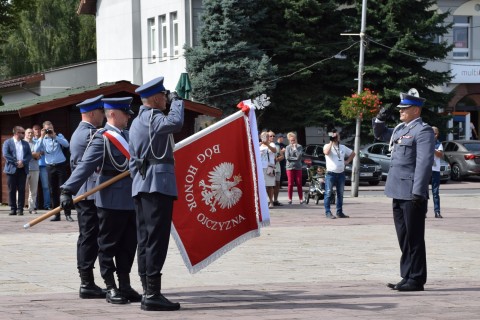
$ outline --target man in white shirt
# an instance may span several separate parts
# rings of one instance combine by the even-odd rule
[[[349,218],[349,216],[344,214],[342,207],[343,205],[343,195],[345,183],[345,165],[351,162],[355,156],[355,152],[346,146],[340,144],[340,134],[334,129],[330,135],[330,142],[324,146],[323,151],[325,155],[327,172],[325,178],[325,184],[326,192],[324,198],[324,205],[326,213],[326,218],[335,219],[335,216],[331,213],[330,204],[330,198],[333,191],[333,187],[335,186],[337,195],[336,204],[336,216],[339,218]]]
[[[440,170],[441,158],[443,158],[443,147],[438,139],[439,133],[439,128],[432,126],[434,133],[435,137],[435,141],[434,160],[432,168],[432,175],[431,182],[434,207],[435,218],[443,218],[440,212],[440,198],[439,194],[440,180]]]

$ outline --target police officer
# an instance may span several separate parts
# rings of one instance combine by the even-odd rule
[[[173,151],[174,145],[172,134],[181,130],[184,118],[184,102],[174,94],[169,94],[163,85],[164,77],[159,77],[137,88],[136,92],[140,95],[143,104],[140,108],[138,117],[133,120],[130,131],[131,135],[130,144],[130,170],[133,181],[132,194],[134,198],[137,218],[138,251],[137,256],[139,273],[144,290],[144,296],[141,306],[142,310],[150,310],[164,311],[177,310],[181,307],[179,303],[172,303],[161,294],[161,273],[167,254],[172,219],[173,203],[177,196],[177,190],[175,177]],[[166,113],[167,102],[170,102],[170,110]]]
[[[99,298],[105,298],[106,292],[95,284],[93,271],[94,265],[98,255],[98,223],[97,209],[92,195],[86,199],[76,203],[75,207],[77,214],[79,229],[79,235],[77,243],[77,266],[81,279],[81,283],[79,293],[80,298],[86,299]],[[97,128],[101,127],[104,119],[103,102],[101,101],[103,94],[94,98],[88,99],[77,105],[80,111],[82,120],[73,134],[70,143],[70,166],[73,172],[80,161]],[[94,172],[80,188],[77,194],[81,195],[95,187],[96,180],[98,175]]]
[[[98,238],[99,250],[99,262],[102,276],[107,287],[106,301],[113,304],[124,304],[129,302],[140,302],[141,296],[130,285],[130,280],[129,276],[134,259],[137,245],[134,207],[131,192],[132,181],[130,177],[126,177],[96,193],[95,198],[99,221],[99,234]],[[72,194],[76,193],[89,177],[98,169],[99,175],[96,184],[100,184],[129,169],[128,168],[128,132],[126,128],[131,115],[130,104],[133,98],[116,98],[102,99],[107,120],[105,128],[97,132],[87,147],[85,153],[70,177],[62,187],[61,204],[64,209],[73,205]],[[119,287],[117,288],[114,276],[115,270],[118,276]]]
[[[420,115],[426,99],[419,97],[416,89],[411,89],[408,94],[400,93],[401,102],[398,106],[402,123],[393,129],[386,127],[385,122],[391,110],[383,108],[372,122],[375,138],[390,142],[391,162],[385,188],[385,193],[388,197],[393,198],[393,216],[399,245],[402,253],[400,261],[400,269],[402,280],[395,284],[391,283],[387,284],[389,288],[400,291],[423,291],[427,278],[426,252],[425,245],[425,216],[427,209],[428,189],[432,171],[433,155],[435,142],[432,128],[427,124],[423,122]]]

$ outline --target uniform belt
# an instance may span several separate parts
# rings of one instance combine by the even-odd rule
[[[161,159],[150,158],[146,159],[146,161],[149,165],[162,164],[174,164],[174,159],[172,158],[163,158]]]
[[[49,167],[53,167],[62,166],[66,165],[66,161],[63,162],[54,164],[48,164],[45,166]]]
[[[102,170],[100,173],[100,175],[107,176],[116,176],[122,173],[123,173],[123,172],[115,170]]]

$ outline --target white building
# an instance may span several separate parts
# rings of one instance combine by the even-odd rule
[[[138,85],[140,85],[158,76],[165,76],[165,87],[173,91],[181,75],[186,72],[186,62],[183,56],[183,45],[191,46],[197,42],[197,32],[200,21],[200,14],[202,10],[202,0],[117,0],[113,1],[95,0],[81,0],[78,9],[79,14],[94,14],[96,18],[97,52],[98,83],[126,80]]]

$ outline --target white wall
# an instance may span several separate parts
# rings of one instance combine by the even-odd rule
[[[139,79],[135,79],[135,75],[142,71],[134,68],[134,54],[139,52],[133,49],[133,41],[132,37],[133,31],[133,24],[132,9],[137,0],[117,0],[113,1],[103,0],[97,0],[96,30],[97,42],[98,83],[111,82],[122,80],[126,80],[138,84]]]

